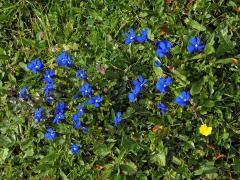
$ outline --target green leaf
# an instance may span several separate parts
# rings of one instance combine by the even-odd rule
[[[137,168],[136,164],[131,161],[127,161],[129,162],[125,162],[125,163],[121,165],[121,169],[124,174],[128,175],[132,175],[136,174],[137,170]]]
[[[154,71],[157,77],[162,77],[163,73],[163,72],[162,68],[158,67],[154,67]]]
[[[206,107],[209,107],[210,108],[215,106],[215,102],[211,100],[205,99],[207,100],[203,100],[202,105],[202,106]]]
[[[182,163],[180,159],[179,159],[175,156],[173,156],[172,161],[174,163],[177,165],[181,165]]]
[[[233,60],[232,58],[227,58],[223,59],[220,59],[216,61],[216,64],[230,64],[234,61]]]
[[[97,144],[96,145],[95,147],[94,150],[95,148],[94,152],[95,154],[101,157],[104,157],[110,153],[111,153],[111,146],[108,146],[104,144],[99,144],[101,145]]]
[[[190,19],[189,19],[188,23],[192,28],[197,30],[200,31],[206,31],[206,27],[194,20]]]
[[[191,95],[199,94],[203,86],[203,82],[202,81],[198,81],[193,83],[192,82],[192,86],[190,91]]]
[[[7,148],[4,148],[0,149],[0,164],[3,164],[7,157],[9,152],[9,149]]]
[[[61,176],[63,180],[68,180],[68,179],[65,173],[60,169],[60,176]]]
[[[160,151],[160,152],[152,156],[151,161],[152,162],[156,164],[161,167],[161,166],[165,166],[166,164],[166,156],[164,152]]]
[[[11,139],[8,137],[3,135],[1,136],[0,137],[0,146],[5,147],[9,147],[13,146],[15,142],[13,142],[15,141]]]

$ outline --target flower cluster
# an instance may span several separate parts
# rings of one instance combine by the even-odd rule
[[[87,128],[81,125],[80,117],[84,114],[84,108],[85,104],[84,103],[82,104],[77,106],[78,112],[74,114],[73,114],[72,118],[74,123],[73,125],[73,129],[74,127],[75,129],[79,127],[83,128],[82,129],[82,132],[85,133],[87,132]]]
[[[100,104],[103,100],[102,96],[98,95],[93,95],[92,97],[93,90],[92,86],[88,82],[84,82],[82,86],[79,88],[82,98],[88,98],[86,102],[90,105],[93,105],[98,108],[100,107]],[[45,70],[43,74],[42,73],[44,84],[45,82],[44,90],[44,94],[47,102],[51,102],[54,100],[53,97],[54,83],[53,78],[55,75],[55,70]],[[74,129],[81,127],[83,134],[87,133],[87,128],[82,125],[80,118],[84,113],[85,102],[76,107],[78,110],[78,112],[72,115],[73,125]],[[58,101],[55,110],[55,114],[53,120],[53,124],[58,124],[65,119],[65,113],[67,109],[68,104]],[[66,67],[73,67],[72,57],[68,55],[66,51],[63,51],[56,59],[57,63],[59,68],[61,66]],[[27,65],[28,69],[30,70],[35,74],[42,71],[44,67],[43,62],[39,59],[35,59]],[[34,118],[39,124],[44,117],[44,110],[41,106],[35,109]],[[43,138],[50,140],[54,140],[58,133],[52,128],[47,128]],[[23,87],[18,94],[19,98],[23,99],[27,99],[29,96],[27,91],[27,87]],[[81,69],[76,71],[76,76],[84,80],[87,78],[86,70]],[[75,144],[70,144],[70,150],[72,154],[78,154],[80,147]],[[76,98],[80,96],[78,94]]]
[[[67,103],[63,103],[59,102],[58,101],[57,106],[55,110],[55,116],[53,122],[55,124],[57,124],[61,121],[65,119],[65,117],[64,113],[66,106],[67,108]]]
[[[145,43],[143,42],[147,41],[148,37],[148,31],[147,29],[143,29],[141,34],[138,36],[136,34],[134,30],[132,28],[131,30],[130,28],[129,33],[125,33],[126,38],[125,43],[125,44],[129,44],[134,42],[135,41],[139,42],[140,43]]]
[[[138,75],[138,79],[133,81],[132,84],[134,87],[128,95],[128,96],[130,103],[133,103],[140,92],[142,88],[143,87],[144,87],[147,82],[147,79],[142,79],[144,78],[140,75],[139,77]]]
[[[189,54],[190,54],[204,50],[205,46],[204,44],[201,44],[201,40],[200,37],[198,37],[194,36],[189,39],[189,43],[187,47],[187,50]],[[167,40],[163,39],[159,42],[155,42],[157,55],[161,58],[168,54],[172,47],[172,44]],[[138,95],[140,91],[142,86],[147,82],[147,80],[143,81],[142,76],[139,76],[138,80],[133,81],[134,88],[131,91],[128,95],[129,101],[131,103],[133,103]],[[135,41],[142,43],[148,40],[147,35],[147,30],[145,29],[140,36],[141,36],[142,41],[139,41],[139,36],[136,36],[136,34],[133,29],[129,29],[129,33],[125,33],[126,38],[125,43],[125,44],[129,44]],[[156,84],[155,87],[161,94],[164,94],[167,90],[170,84],[172,83],[173,79],[170,77],[164,78],[166,77],[161,77]],[[190,93],[186,91],[181,91],[179,96],[175,96],[174,102],[181,107],[184,107],[190,99]],[[163,103],[159,103],[157,106],[158,109],[160,109],[161,113],[165,114],[167,112],[167,108]],[[206,130],[206,126],[200,128],[200,133],[207,136],[210,132],[210,128]],[[165,67],[159,60],[155,60],[154,62],[154,66],[158,68],[162,68]],[[118,124],[118,116],[121,117],[119,116],[121,115],[117,115],[114,120],[114,125]]]
[[[46,101],[47,102],[51,103],[53,99],[52,95],[49,93],[52,92],[54,89],[54,85],[52,77],[56,76],[55,75],[55,74],[54,70],[46,70],[44,74],[43,82],[44,81],[46,83],[44,87],[44,90]]]
[[[74,114],[72,114],[73,126],[74,129],[81,128],[83,133],[87,133],[87,128],[83,126],[81,120],[84,113],[84,109],[86,104],[99,108],[103,100],[102,96],[95,94],[92,86],[86,81],[87,77],[87,71],[79,68],[76,72],[76,77],[78,77],[84,82],[80,83],[83,85],[79,89],[79,94],[73,96],[75,99],[79,97],[86,100],[85,102],[75,107],[79,110]],[[55,70],[53,69],[51,70],[45,70],[42,74],[45,85],[43,89],[46,100],[46,102],[50,103],[54,101],[54,93],[53,91],[55,87],[53,79],[55,75]],[[146,86],[148,80],[143,78],[140,74],[137,79],[132,82],[133,87],[128,95],[129,102],[133,103],[137,98],[142,89]],[[147,41],[152,41],[148,39],[148,29],[143,29],[140,35],[136,35],[135,31],[130,28],[129,33],[125,33],[126,39],[124,44],[129,44],[134,42],[143,43]],[[55,114],[53,120],[53,126],[58,124],[65,119],[65,113],[67,109],[68,104],[58,101],[55,110]],[[154,43],[156,46],[156,51],[157,55],[161,58],[169,54],[172,47],[172,45],[168,40],[162,39],[161,41]],[[201,44],[201,38],[193,36],[195,37],[190,38],[187,50],[190,54],[204,50],[205,45]],[[66,51],[62,51],[62,53],[57,56],[56,60],[59,67],[75,67],[72,61],[72,57],[68,55]],[[166,76],[160,78],[157,82],[155,86],[156,90],[163,94],[167,92],[171,83],[173,81],[172,77],[164,77]],[[39,58],[35,59],[27,65],[27,68],[35,74],[43,72],[44,66],[42,62]],[[179,96],[175,96],[174,102],[181,107],[185,107],[190,99],[190,93],[186,91],[181,91]],[[42,107],[38,107],[35,109],[34,118],[39,124],[44,117],[45,119],[44,114],[46,116]],[[52,128],[47,128],[45,133],[44,138],[48,140],[53,140],[57,137],[58,133]],[[208,127],[204,124],[199,128],[200,133],[206,136],[210,135],[213,128]],[[23,99],[27,99],[29,96],[27,87],[23,87],[18,94],[19,98]],[[117,112],[113,120],[114,127],[121,123],[122,119],[122,112]],[[70,152],[73,154],[78,154],[81,147],[76,144],[70,144]],[[163,114],[167,112],[167,108],[164,103],[160,103],[156,106]],[[161,68],[166,67],[157,59],[154,63],[155,67]]]

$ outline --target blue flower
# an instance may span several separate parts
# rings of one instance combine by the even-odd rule
[[[140,87],[138,87],[136,88],[131,90],[131,91],[128,95],[128,96],[130,103],[133,103],[138,95]]]
[[[77,155],[80,149],[80,147],[79,146],[75,144],[71,144],[70,146],[70,150],[72,154],[76,154]]]
[[[67,67],[68,66],[72,66],[72,57],[67,55],[67,52],[65,51],[61,51],[63,52],[59,55],[58,55],[56,59],[58,63],[58,66],[62,66]]]
[[[74,121],[73,128],[77,128],[81,126],[81,121],[80,123],[79,117],[80,117],[78,113],[76,115],[75,113],[72,117],[73,121]]]
[[[154,66],[157,67],[161,67],[162,65],[162,64],[159,60],[155,60],[154,62]]]
[[[82,131],[85,135],[87,132],[87,128],[86,127],[82,127]]]
[[[60,100],[57,104],[57,106],[55,110],[56,110],[56,114],[60,113],[64,113],[65,108],[67,107],[67,103],[61,103]]]
[[[40,59],[35,59],[33,60],[28,65],[27,63],[27,68],[33,72],[35,74],[39,71],[43,70],[44,65],[43,64]]]
[[[77,106],[78,110],[78,115],[80,116],[84,114],[84,108],[85,104],[84,103],[82,104]]]
[[[38,108],[35,110],[34,119],[38,121],[36,122],[40,122],[40,118],[41,120],[43,118],[42,111],[43,113],[43,109],[42,108]]]
[[[114,119],[114,127],[118,126],[117,125],[121,123],[122,119],[121,115],[122,117],[122,113],[121,112],[117,112],[117,113]]]
[[[53,78],[55,74],[54,70],[46,70],[44,74],[44,76],[43,80],[47,83],[53,83],[52,76]]]
[[[54,124],[58,124],[60,121],[65,119],[65,117],[64,113],[59,112],[61,113],[56,114],[54,119],[53,122]]]
[[[161,103],[159,104],[158,104],[157,108],[162,110],[161,111],[164,115],[167,111],[167,109],[165,105]]]
[[[82,87],[80,89],[81,92],[83,97],[87,95],[91,95],[92,89],[91,85],[88,83],[84,83]]]
[[[157,53],[160,58],[161,58],[169,52],[169,51],[172,47],[171,43],[168,41],[163,39],[163,40],[157,43]]]
[[[52,128],[48,128],[46,133],[44,134],[44,138],[49,140],[53,140],[57,135],[57,134]]]
[[[141,35],[136,37],[136,41],[140,43],[144,43],[148,38],[148,29],[143,29],[142,33],[141,34]]]
[[[125,35],[127,39],[125,40],[125,44],[129,44],[133,42],[134,42],[135,38],[136,38],[136,34],[133,29],[130,29],[129,32],[131,33],[125,33]]]
[[[87,78],[86,74],[86,70],[77,70],[76,75],[76,77],[80,77],[82,79],[86,79]]]
[[[190,54],[195,52],[202,51],[205,47],[205,45],[200,44],[201,40],[199,37],[193,36],[195,37],[190,38],[189,43],[191,44],[187,46],[187,49]]]
[[[26,99],[28,98],[27,89],[26,85],[25,87],[23,87],[20,91],[18,95],[19,98]]]
[[[136,87],[140,87],[141,88],[146,84],[148,80],[147,79],[143,79],[141,75],[139,75],[137,80],[135,80],[133,81],[133,85]]]
[[[45,84],[44,89],[45,97],[48,97],[49,96],[49,92],[53,90],[54,89],[54,85],[52,81],[51,83],[49,83]]]
[[[166,78],[166,79],[163,77],[161,77],[157,83],[156,85],[156,89],[160,91],[161,93],[165,93],[168,87],[171,83],[172,82],[172,78],[170,77]]]
[[[100,107],[100,104],[99,103],[103,101],[101,100],[103,100],[101,96],[93,96],[88,100],[88,104],[92,104],[96,107],[98,107],[96,108]]]
[[[179,107],[182,107],[186,105],[190,98],[190,96],[189,92],[183,91],[182,90],[179,97],[178,95],[175,99],[175,103],[179,105],[181,106]]]

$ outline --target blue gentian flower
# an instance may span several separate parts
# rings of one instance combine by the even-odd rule
[[[133,103],[138,95],[140,87],[139,86],[137,88],[130,90],[132,91],[128,94],[129,102],[132,103]]]
[[[88,100],[88,104],[92,104],[96,107],[98,107],[96,108],[100,107],[100,104],[99,103],[103,101],[101,100],[103,100],[101,96],[93,96]]]
[[[183,91],[182,90],[179,97],[178,95],[175,99],[175,103],[179,105],[181,106],[179,107],[182,107],[186,105],[190,98],[190,96],[189,92]]]
[[[44,78],[42,79],[47,83],[51,83],[52,84],[53,83],[52,76],[53,78],[55,74],[54,70],[46,70],[44,74]]]
[[[54,124],[58,124],[60,121],[65,119],[65,117],[64,113],[59,112],[59,113],[55,115],[55,117],[53,121]]]
[[[167,111],[167,109],[165,105],[161,103],[159,104],[158,104],[157,108],[162,110],[161,111],[164,115]]]
[[[27,99],[28,97],[27,91],[27,87],[25,87],[27,86],[23,87],[20,91],[18,95],[19,98],[23,99]]]
[[[92,89],[91,85],[88,83],[84,83],[82,87],[80,89],[81,92],[83,97],[87,95],[91,95]]]
[[[64,113],[65,108],[67,107],[67,103],[61,103],[60,100],[57,104],[57,106],[55,110],[56,110],[56,114],[60,113]]]
[[[137,80],[135,80],[133,81],[133,85],[136,87],[140,87],[141,88],[146,84],[148,80],[146,79],[142,79],[144,78],[140,75],[139,75]]]
[[[73,128],[77,128],[81,126],[81,121],[80,123],[79,117],[80,117],[78,113],[76,115],[75,113],[72,117],[73,121],[74,121]]]
[[[87,132],[87,128],[86,127],[82,127],[82,131],[85,135]]]
[[[76,77],[80,77],[82,79],[86,79],[87,78],[86,74],[86,70],[77,70],[76,75]]]
[[[58,63],[58,66],[62,66],[67,67],[68,66],[72,66],[72,57],[67,55],[67,52],[65,51],[61,51],[63,52],[59,55],[58,55],[56,59]]]
[[[162,64],[159,60],[155,60],[154,62],[154,66],[157,67],[161,67],[162,65]]]
[[[133,42],[134,42],[135,38],[136,38],[136,34],[132,28],[131,30],[130,28],[129,33],[125,33],[125,35],[127,39],[125,40],[125,44],[129,44]]]
[[[85,104],[84,103],[82,104],[77,106],[78,110],[78,115],[80,116],[84,114],[84,108]]]
[[[71,153],[77,155],[80,149],[80,147],[79,146],[75,144],[71,144],[70,147],[70,149]]]
[[[38,121],[36,122],[40,122],[40,119],[44,118],[43,117],[43,113],[42,115],[43,109],[42,108],[38,108],[35,110],[34,119]]]
[[[141,34],[141,35],[136,37],[136,41],[140,43],[144,43],[148,38],[148,29],[143,29],[142,33]]]
[[[163,77],[161,77],[157,83],[156,85],[156,89],[160,91],[162,94],[165,93],[168,87],[171,83],[172,82],[172,78],[170,77],[166,78],[166,79]]]
[[[27,63],[27,68],[33,72],[35,74],[39,71],[43,70],[44,65],[43,65],[42,61],[38,58],[33,60],[32,59],[32,63],[31,61],[28,65]]]
[[[121,123],[122,119],[122,113],[121,112],[117,112],[117,113],[114,119],[114,127],[115,127],[119,124]]]
[[[53,81],[50,83],[45,84],[44,89],[45,97],[48,97],[49,96],[49,92],[53,90],[54,88],[54,86]]]
[[[52,128],[48,128],[46,133],[44,134],[44,138],[49,140],[53,140],[57,135],[57,134]]]
[[[191,44],[187,46],[187,49],[190,54],[195,52],[202,51],[205,47],[205,45],[201,44],[200,45],[201,40],[200,37],[199,37],[193,36],[195,37],[190,38],[189,43]]]
[[[163,40],[157,43],[157,53],[160,58],[161,58],[169,52],[169,51],[172,47],[171,43],[168,41],[163,39]]]

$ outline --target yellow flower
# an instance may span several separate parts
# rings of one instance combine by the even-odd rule
[[[212,127],[208,127],[206,126],[208,125],[205,124],[201,125],[201,127],[199,129],[200,134],[205,135],[203,136],[207,136],[210,135],[212,131]]]

